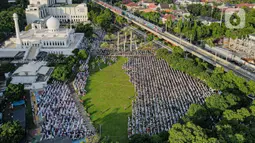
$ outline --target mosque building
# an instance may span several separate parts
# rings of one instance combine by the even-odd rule
[[[75,33],[75,30],[71,28],[64,28],[60,27],[60,26],[78,23],[88,23],[88,11],[86,3],[76,4],[72,4],[72,0],[29,0],[30,3],[25,11],[26,15],[27,24],[31,24],[31,29],[27,31],[20,32],[18,21],[18,15],[13,13],[13,17],[15,25],[16,37],[13,37],[6,41],[0,48],[0,59],[10,59],[28,61],[34,60],[43,53],[44,55],[48,53],[68,55],[72,55],[73,50],[82,46],[84,37],[84,33]]]
[[[18,54],[23,53],[22,56],[23,56],[23,60],[35,60],[39,52],[58,54],[68,55],[72,55],[72,51],[77,48],[81,47],[83,43],[84,33],[75,33],[74,29],[70,28],[60,28],[60,23],[58,19],[52,16],[47,20],[45,26],[41,25],[37,25],[34,23],[32,23],[32,29],[31,29],[27,31],[20,32],[18,22],[18,15],[14,12],[13,16],[15,24],[16,36],[16,37],[11,38],[7,41],[6,41],[4,46],[0,49],[0,57],[9,56],[15,56]]]

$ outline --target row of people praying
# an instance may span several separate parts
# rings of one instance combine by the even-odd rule
[[[60,137],[67,136],[73,140],[79,139],[91,136],[95,133],[87,127],[88,125],[84,120],[82,116],[79,112],[75,102],[71,95],[71,93],[70,89],[67,84],[62,83],[54,81],[53,80],[53,84],[48,85],[45,89],[43,94],[40,97],[40,99],[38,105],[38,116],[42,118],[43,120],[41,124],[41,140],[45,140],[50,139],[57,137]]]
[[[123,69],[125,69],[127,73],[130,77],[130,81],[134,84],[136,89],[137,95],[135,99],[132,103],[132,116],[128,118],[128,135],[130,136],[134,134],[147,134],[151,135],[159,133],[163,131],[168,131],[172,125],[178,121],[186,112],[191,104],[194,103],[200,104],[204,103],[205,98],[211,95],[213,91],[202,82],[182,72],[173,69],[163,60],[159,60],[153,56],[145,56],[141,57],[130,57],[127,63],[123,65]]]

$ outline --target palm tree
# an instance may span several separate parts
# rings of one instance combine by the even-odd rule
[[[165,24],[166,26],[166,31],[168,31],[167,28],[172,29],[172,23],[173,25],[171,17],[169,18],[168,18]]]

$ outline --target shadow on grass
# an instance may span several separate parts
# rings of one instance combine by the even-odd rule
[[[91,82],[90,77],[89,77],[86,82],[85,91],[86,89],[86,94],[88,94],[91,90],[92,89],[88,87],[91,87]]]
[[[85,106],[90,103],[91,103],[91,98],[85,98],[87,99],[83,100],[83,106]]]
[[[92,115],[97,113],[97,111],[94,111],[90,113],[90,116],[92,116]]]
[[[90,105],[86,104],[85,106],[86,110],[90,110],[88,109],[94,106],[94,104],[88,104]]]
[[[103,114],[110,110],[112,108],[108,108],[105,110],[100,112]]]
[[[95,126],[97,129],[99,134],[101,134],[101,137],[104,138],[108,138],[112,141],[115,142],[124,143],[128,143],[128,133],[127,131],[128,127],[127,123],[128,117],[129,115],[130,117],[131,113],[127,113],[119,112],[119,108],[115,108],[114,110],[102,118],[98,119],[95,121],[94,122],[96,123]]]

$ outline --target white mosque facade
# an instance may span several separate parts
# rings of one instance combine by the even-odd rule
[[[27,24],[30,24],[34,22],[39,20],[41,21],[45,21],[50,17],[52,16],[56,18],[61,22],[59,23],[71,23],[84,22],[84,23],[88,21],[88,11],[87,6],[85,3],[77,4],[72,4],[72,0],[29,0],[30,3],[26,9],[26,14]]]
[[[15,14],[13,16],[15,24],[16,35],[17,36],[5,42],[5,45],[1,48],[0,49],[0,57],[16,55],[19,52],[24,52],[23,59],[26,60],[31,60],[35,59],[39,52],[44,52],[56,54],[71,55],[73,50],[81,47],[83,43],[84,33],[75,33],[74,29],[60,28],[60,23],[58,19],[52,16],[46,21],[45,26],[40,24],[33,23],[32,25],[32,29],[31,29],[27,31],[20,32],[18,22],[18,16],[19,15]]]

